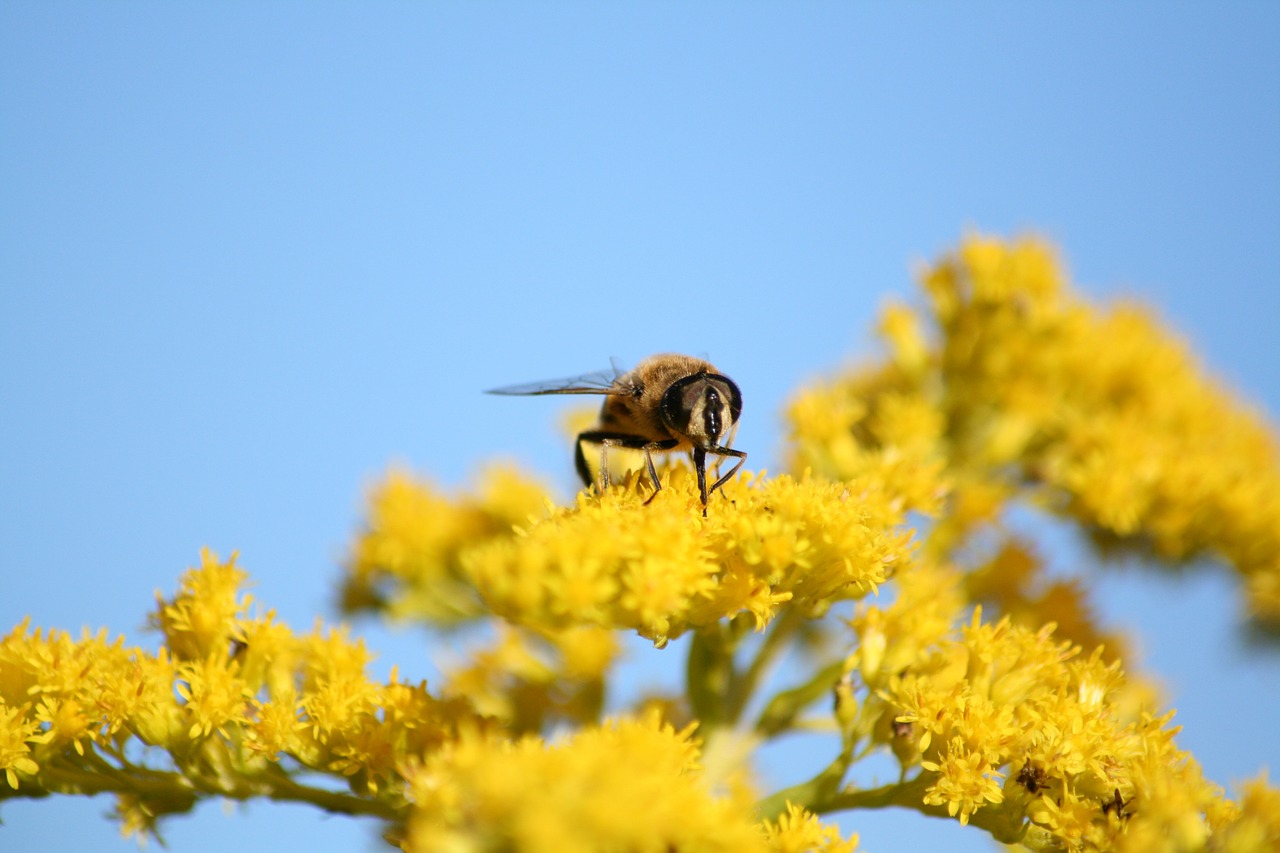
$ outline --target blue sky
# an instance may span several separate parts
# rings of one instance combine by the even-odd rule
[[[169,591],[203,545],[240,554],[256,596],[298,629],[332,613],[332,586],[367,485],[398,460],[446,485],[461,485],[489,459],[517,459],[569,492],[570,454],[558,427],[562,402],[483,397],[480,388],[589,371],[668,349],[706,355],[743,387],[746,409],[738,441],[756,467],[778,468],[780,405],[799,383],[869,351],[872,316],[888,293],[910,294],[912,268],[975,229],[1006,235],[1034,229],[1057,242],[1080,286],[1099,299],[1131,294],[1152,302],[1228,382],[1275,417],[1280,411],[1275,330],[1280,288],[1280,7],[1273,4],[797,4],[2,3],[0,10],[0,572],[0,630],[27,616],[46,627],[106,626],[147,644],[140,625],[157,589]],[[1231,578],[1211,570],[1177,581],[1127,571],[1098,581],[1098,606],[1114,624],[1132,624],[1147,665],[1163,675],[1185,731],[1180,739],[1224,785],[1280,763],[1280,734],[1273,722],[1280,663],[1241,642]],[[285,845],[320,850],[372,849],[371,827],[301,809],[252,804],[239,817],[212,803],[167,827],[175,851]],[[132,850],[102,818],[106,799],[6,803],[0,846]],[[908,815],[857,815],[845,821],[871,850],[990,849],[980,837]],[[422,637],[364,626],[385,667],[431,673]]]

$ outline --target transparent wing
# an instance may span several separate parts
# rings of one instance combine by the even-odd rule
[[[619,395],[628,393],[627,388],[616,385],[621,372],[615,367],[614,369],[598,371],[579,376],[519,384],[487,390],[485,393],[501,395],[541,395],[560,394]]]

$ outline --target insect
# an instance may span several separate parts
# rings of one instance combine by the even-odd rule
[[[737,429],[743,401],[738,386],[705,360],[677,354],[658,354],[643,360],[632,371],[603,371],[578,377],[497,388],[486,393],[505,395],[595,394],[606,395],[597,425],[579,434],[575,443],[575,467],[586,486],[594,482],[582,445],[595,443],[601,447],[601,487],[609,486],[608,447],[618,447],[642,450],[654,491],[646,504],[662,489],[652,457],[653,452],[689,451],[697,476],[704,517],[709,497],[743,466],[748,454],[730,447]],[[737,459],[731,470],[707,488],[706,456]]]

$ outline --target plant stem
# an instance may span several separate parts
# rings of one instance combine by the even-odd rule
[[[759,684],[781,651],[785,650],[785,641],[793,634],[800,623],[802,617],[794,607],[784,607],[781,613],[769,626],[750,664],[744,673],[731,679],[729,694],[726,698],[726,715],[730,723],[737,723]]]
[[[98,754],[86,751],[86,767],[77,762],[59,760],[46,763],[40,770],[41,785],[25,782],[19,791],[4,790],[8,796],[41,797],[54,793],[76,793],[90,795],[105,793],[131,793],[147,799],[166,803],[175,811],[188,811],[201,795],[240,800],[263,798],[277,801],[307,803],[333,813],[370,816],[392,821],[401,817],[403,809],[389,802],[301,784],[276,764],[269,772],[228,785],[200,774],[181,773],[131,765],[124,769],[115,767]]]

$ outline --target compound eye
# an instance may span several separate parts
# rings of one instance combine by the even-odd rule
[[[664,394],[661,404],[661,415],[664,423],[674,434],[687,435],[691,414],[691,404],[686,400],[689,381],[698,377],[688,377],[672,384]]]
[[[727,377],[718,375],[709,378],[722,387],[724,398],[728,406],[730,417],[730,427],[739,420],[742,409],[742,397],[738,386]]]
[[[717,446],[721,437],[731,429],[741,408],[740,399],[733,384],[719,375],[698,374],[677,381],[665,392],[661,407],[663,420],[672,432],[686,437],[696,445],[706,448]]]

